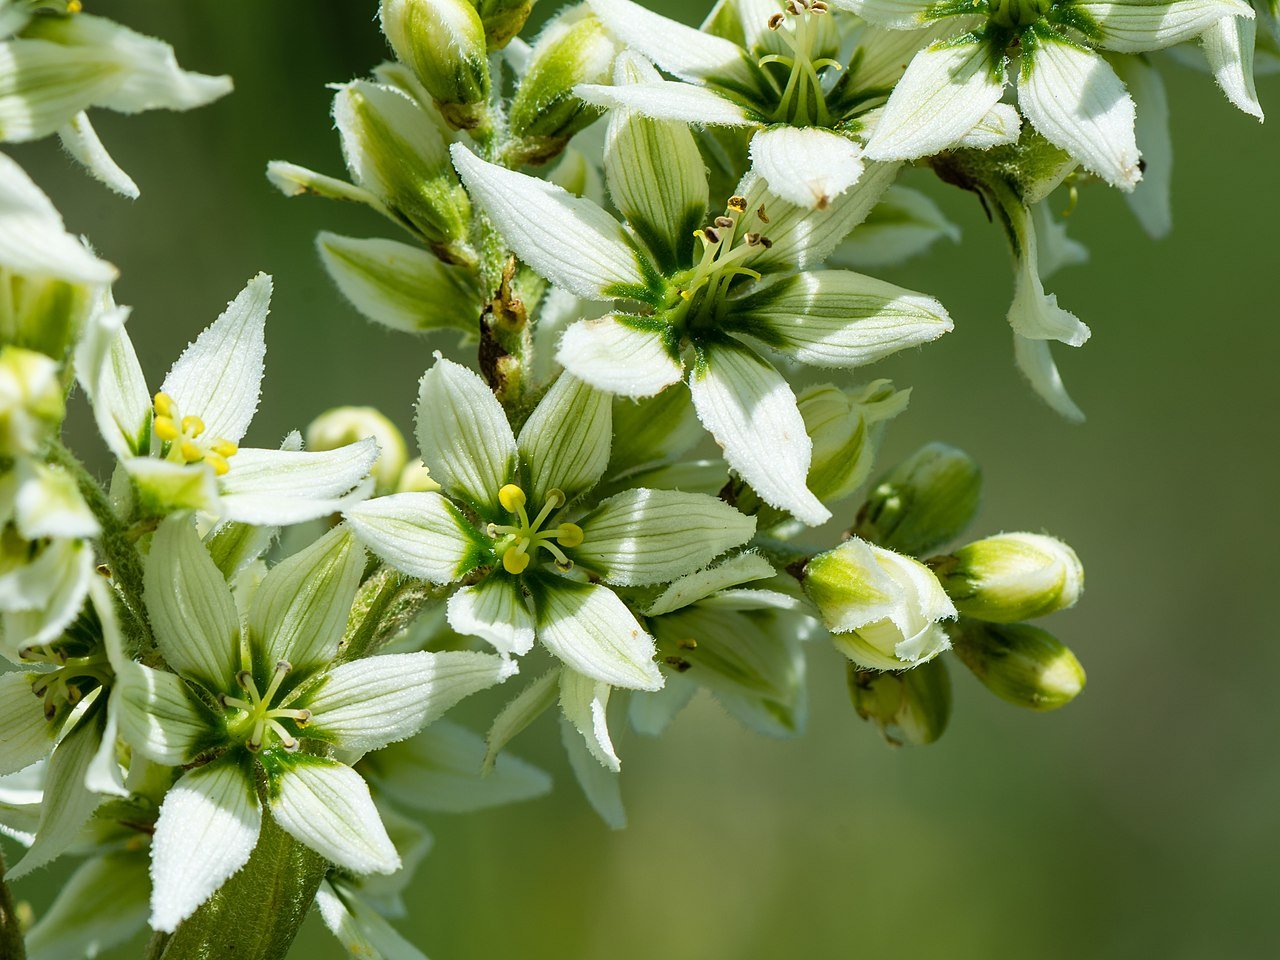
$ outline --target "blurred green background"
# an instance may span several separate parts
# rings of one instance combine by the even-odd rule
[[[810,649],[811,729],[796,742],[774,742],[738,729],[710,700],[699,700],[661,741],[623,737],[629,829],[610,833],[584,803],[562,757],[555,725],[546,721],[518,741],[516,752],[553,770],[558,784],[551,798],[479,815],[430,819],[438,843],[413,884],[405,932],[436,960],[842,957],[975,958],[1260,958],[1280,955],[1274,903],[1280,861],[1277,654],[1271,609],[1276,518],[1276,356],[1280,133],[1233,110],[1206,76],[1166,63],[1176,149],[1174,235],[1158,243],[1146,239],[1116,193],[1091,187],[1068,223],[1093,256],[1048,284],[1095,332],[1086,348],[1057,350],[1070,389],[1091,419],[1077,428],[1058,420],[1018,379],[1004,319],[1011,279],[1003,241],[968,194],[928,185],[966,236],[884,276],[937,295],[953,313],[957,330],[938,344],[867,371],[914,387],[911,410],[891,429],[883,463],[933,438],[964,446],[985,464],[987,496],[976,533],[1041,528],[1071,541],[1086,562],[1089,588],[1082,604],[1050,625],[1084,660],[1091,682],[1079,701],[1058,713],[1037,716],[993,699],[959,668],[956,714],[945,738],[931,748],[891,750],[848,707],[841,658],[823,645]],[[416,380],[439,344],[389,333],[364,323],[330,285],[313,252],[318,228],[371,236],[389,233],[373,214],[317,200],[283,200],[263,179],[265,161],[281,157],[336,174],[342,169],[324,84],[362,74],[384,54],[373,2],[103,0],[89,8],[173,43],[186,67],[234,75],[236,94],[195,114],[94,115],[104,141],[143,189],[139,202],[119,200],[82,175],[49,143],[13,150],[67,216],[123,272],[116,297],[134,308],[131,333],[154,379],[257,269],[276,275],[264,403],[248,440],[266,446],[334,403],[376,403],[408,428]],[[312,921],[294,953],[315,960],[340,957],[337,943]],[[18,886],[39,909],[57,888],[66,866]],[[81,409],[71,439],[106,461]],[[1261,80],[1263,102],[1280,112],[1280,83]],[[668,11],[693,20],[702,6],[665,2]]]

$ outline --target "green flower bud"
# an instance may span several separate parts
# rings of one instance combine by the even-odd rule
[[[1010,533],[986,538],[967,545],[950,555],[930,562],[961,614],[990,622],[1009,623],[1040,617],[1075,605],[1083,589],[1084,571],[1078,556],[1068,545],[1051,537],[1026,533]]]
[[[61,362],[77,338],[96,300],[99,290],[91,285],[74,283],[52,278],[19,274],[0,268],[0,344],[10,344],[38,351]]]
[[[897,465],[878,481],[858,515],[854,530],[858,536],[894,550],[915,555],[927,552],[959,535],[976,515],[980,498],[981,472],[976,462],[961,450],[941,443],[930,443]]]
[[[803,588],[816,607],[837,648],[858,665],[870,670],[898,670],[925,662],[947,648],[950,641],[939,621],[956,617],[956,610],[931,570],[918,561],[854,538],[810,560],[804,570]]]
[[[398,88],[365,81],[356,81],[339,86],[333,102],[333,116],[340,135],[344,156],[354,181],[412,224],[439,254],[451,263],[475,258],[465,243],[471,220],[470,201],[452,166],[448,151],[448,141],[427,108]]]
[[[399,59],[411,68],[436,102],[446,120],[457,129],[470,129],[479,126],[485,117],[490,88],[485,31],[477,10],[468,0],[381,0],[380,15],[382,29]]]
[[[1085,670],[1072,652],[1048,632],[1027,624],[996,625],[965,619],[952,629],[954,647],[957,655],[980,681],[996,695],[1014,704],[1037,710],[1050,710],[1065,705],[1080,693],[1086,682]]]
[[[380,452],[372,473],[379,491],[394,490],[408,461],[408,453],[402,433],[386,416],[373,407],[346,406],[330,409],[313,420],[306,429],[306,444],[308,449],[318,452],[332,450],[372,436],[379,445]]]
[[[798,405],[813,445],[807,485],[816,497],[826,502],[833,502],[852,494],[869,476],[887,422],[906,408],[911,390],[895,390],[889,380],[878,380],[858,390],[846,391],[827,383],[805,389],[798,397]]]
[[[542,164],[558,155],[572,136],[596,120],[602,112],[601,108],[586,103],[572,93],[578,84],[608,82],[616,48],[600,21],[582,8],[575,8],[556,18],[544,28],[533,48],[529,66],[517,89],[509,111],[509,129],[515,139],[513,164]]]
[[[951,713],[952,695],[949,675],[943,658],[936,658],[916,668],[900,672],[881,672],[862,670],[850,662],[847,673],[850,696],[859,717],[875,723],[887,742],[893,745],[924,745],[936,741],[946,729]]]
[[[7,456],[36,454],[47,436],[55,431],[65,415],[64,397],[59,374],[59,364],[43,353],[12,346],[5,346],[0,351],[0,453]]]
[[[405,465],[397,480],[394,492],[400,493],[407,492],[438,492],[442,487],[435,479],[431,477],[429,469],[420,458],[416,458]]]
[[[530,14],[536,0],[475,0],[475,5],[483,25],[488,46],[491,51],[502,49],[522,29]]]

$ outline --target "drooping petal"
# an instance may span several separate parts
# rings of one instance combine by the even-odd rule
[[[584,84],[574,88],[575,95],[587,102],[609,109],[628,110],[655,119],[709,127],[753,127],[764,121],[764,116],[712,90],[679,81],[652,80],[623,86]]]
[[[830,511],[807,489],[805,482],[810,465],[812,446],[796,403],[795,396],[785,379],[759,355],[743,345],[727,342],[705,351],[690,374],[690,388],[699,418],[720,445],[726,462],[769,504],[788,511],[809,525],[818,525],[830,518]]]
[[[612,431],[611,399],[609,395],[565,372],[560,376],[539,402],[522,429],[517,441],[517,447],[528,473],[531,488],[528,492],[534,504],[542,504],[549,490],[560,489],[569,502],[596,484],[607,468]]]
[[[1105,49],[1125,53],[1147,52],[1194,39],[1224,17],[1243,17],[1252,20],[1255,15],[1251,6],[1241,0],[1167,0],[1163,2],[1144,2],[1140,0],[1078,0],[1065,6],[1066,24],[1074,27],[1080,15],[1085,16],[1090,40]]]
[[[611,739],[607,723],[607,707],[611,688],[608,684],[582,675],[571,669],[561,671],[559,690],[560,694],[560,704],[563,715],[575,728],[581,736],[592,756],[602,765],[615,773],[620,770],[620,763]]]
[[[453,504],[438,493],[404,493],[373,499],[350,507],[343,515],[356,535],[368,549],[401,572],[439,584],[452,583],[476,567],[492,560],[492,542],[473,527]]]
[[[587,299],[606,300],[622,297],[649,299],[657,277],[620,224],[592,201],[574,196],[552,183],[486,162],[457,143],[451,148],[455,166],[475,202],[482,208],[519,258],[554,284]]]
[[[120,736],[142,756],[159,764],[175,766],[190,762],[203,751],[216,744],[219,738],[217,720],[180,677],[174,674],[154,669],[133,661],[125,661],[117,666],[114,696],[118,701]]]
[[[1009,324],[1019,336],[1037,339],[1054,339],[1072,346],[1082,346],[1090,336],[1090,329],[1073,314],[1058,306],[1056,295],[1046,294],[1040,277],[1037,236],[1030,210],[1017,199],[1001,204],[1013,233],[1011,240],[1014,249],[1016,274],[1014,295],[1008,315]]]
[[[926,250],[937,240],[944,237],[958,243],[961,234],[959,227],[949,221],[932,198],[920,191],[895,184],[889,188],[867,218],[857,227],[837,250],[829,262],[833,265],[864,269],[896,265]]]
[[[691,605],[725,588],[756,580],[772,577],[775,573],[773,566],[757,553],[747,552],[728,559],[714,566],[689,574],[674,581],[654,600],[644,612],[648,617],[657,617]]]
[[[522,656],[532,649],[535,637],[533,615],[527,606],[518,581],[496,571],[478,584],[461,588],[449,598],[447,609],[448,624],[460,635],[480,637],[504,656]]]
[[[124,458],[143,454],[151,418],[151,397],[134,348],[124,326],[130,312],[128,308],[107,306],[91,314],[75,354],[77,379],[91,402],[96,423],[108,447],[117,457]]]
[[[148,900],[151,886],[147,858],[137,851],[108,853],[90,858],[80,865],[63,886],[58,897],[26,935],[26,946],[32,958],[93,956],[124,944],[145,927],[149,912]]]
[[[636,231],[652,254],[658,267],[667,272],[689,263],[693,249],[693,232],[701,225],[707,209],[708,193],[706,170],[695,139],[685,123],[653,119],[634,109],[615,109],[609,121],[604,150],[604,168],[610,196],[628,224]],[[622,52],[615,62],[615,84],[620,87],[661,80],[652,65],[634,53]]]
[[[905,160],[926,156],[950,147],[971,131],[1001,99],[1005,77],[1004,52],[978,32],[935,43],[916,55],[894,89],[865,150],[867,158],[878,160]]]
[[[1245,113],[1255,117],[1260,121],[1264,119],[1264,113],[1256,92],[1254,81],[1254,52],[1257,30],[1256,20],[1233,16],[1221,18],[1203,32],[1201,41],[1207,60],[1217,82],[1230,102]]]
[[[649,318],[624,315],[609,315],[580,321],[570,326],[561,339],[557,359],[568,372],[602,390],[633,398],[652,396],[680,380],[683,375],[682,363],[670,344],[666,325]]]
[[[661,688],[662,676],[653,660],[655,653],[653,641],[623,602],[607,587],[553,577],[533,582],[538,636],[542,644],[570,668],[613,686],[650,690]]]
[[[497,759],[508,743],[555,703],[558,690],[558,679],[563,667],[557,664],[529,683],[499,711],[486,735],[486,748],[481,768],[483,774],[493,770]]]
[[[267,684],[277,662],[286,660],[292,667],[288,680],[292,686],[335,659],[365,564],[365,553],[350,529],[340,525],[306,548],[273,566],[256,589],[248,617],[251,655],[257,682]]]
[[[932,341],[953,329],[953,324],[944,307],[932,298],[852,271],[821,270],[801,273],[758,288],[731,303],[724,319],[726,327],[749,335],[800,362],[823,367],[850,368],[869,364],[899,351]]]
[[[619,775],[601,764],[591,752],[583,738],[569,721],[562,717],[560,725],[561,739],[576,779],[592,807],[606,824],[612,829],[619,830],[626,827],[626,815],[620,792]]]
[[[651,693],[631,693],[628,705],[628,718],[633,728],[642,735],[654,737],[662,735],[674,719],[691,701],[699,690],[698,684],[687,676],[677,672],[671,672],[666,675],[666,682],[662,690]]]
[[[1085,418],[1084,413],[1068,395],[1050,351],[1049,341],[1041,339],[1031,339],[1014,333],[1014,351],[1016,364],[1037,394],[1057,412],[1068,420],[1081,423]]]
[[[767,183],[771,192],[790,203],[803,207],[823,209],[857,181],[864,169],[861,147],[851,139],[830,131],[809,127],[801,128],[777,126],[756,133],[750,143],[750,158],[755,170]]]
[[[262,813],[253,779],[241,754],[231,753],[212,763],[187,772],[164,796],[152,843],[152,927],[158,931],[172,932],[248,861],[259,836]]]
[[[333,760],[299,754],[276,756],[270,774],[270,807],[272,816],[287,833],[339,866],[360,874],[375,873],[390,874],[400,867],[400,858],[386,831],[363,778],[349,767]]]
[[[421,952],[402,936],[369,904],[338,877],[324,880],[316,894],[316,905],[324,923],[352,957],[366,957],[381,960],[428,960]]]
[[[583,542],[571,553],[577,562],[609,583],[632,586],[666,582],[704,567],[721,554],[748,541],[755,532],[755,518],[744,515],[723,501],[703,494],[651,489],[631,489],[607,499],[579,522],[584,534]]]
[[[345,663],[330,671],[317,686],[311,689],[297,702],[313,713],[305,732],[308,737],[332,742],[345,751],[364,753],[410,737],[439,717],[463,698],[504,681],[517,671],[514,663],[498,656],[469,651],[449,651],[437,653],[423,652],[374,656]]]
[[[452,361],[441,358],[422,376],[416,419],[417,438],[424,463],[449,495],[467,500],[484,516],[493,520],[503,513],[497,496],[501,487],[511,479],[515,465],[516,443],[505,413],[493,394],[476,373]]]
[[[230,691],[240,664],[240,620],[231,592],[199,537],[190,516],[176,516],[165,520],[156,531],[146,562],[144,596],[156,640],[167,663],[178,672],[197,681],[214,693]]]
[[[45,758],[53,748],[57,728],[44,716],[44,705],[41,699],[33,695],[32,684],[38,675],[24,672],[13,672],[0,675],[0,776],[11,774]]]
[[[1045,28],[1034,26],[1024,33],[1021,76],[1018,89],[1019,105],[1031,123],[1046,139],[1067,151],[1087,168],[1120,189],[1132,190],[1142,176],[1134,130],[1136,107],[1120,79],[1101,56]]]
[[[1136,111],[1135,138],[1142,157],[1142,179],[1134,190],[1125,194],[1127,204],[1146,232],[1155,239],[1167,235],[1172,227],[1171,187],[1172,183],[1173,151],[1168,100],[1162,76],[1156,67],[1141,57],[1117,57],[1112,64],[1134,100]],[[1234,23],[1250,23],[1235,19]]]
[[[115,192],[130,199],[136,199],[140,193],[136,184],[119,166],[109,154],[96,133],[86,113],[82,112],[77,114],[58,130],[58,135],[64,149],[96,179]]]

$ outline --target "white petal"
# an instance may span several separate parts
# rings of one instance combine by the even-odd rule
[[[242,439],[257,408],[265,358],[265,325],[272,289],[271,277],[259,273],[228,306],[221,316],[189,345],[170,371],[161,387],[176,402],[180,416],[194,415],[203,419],[207,436],[227,439],[237,443]]]
[[[390,874],[400,867],[400,858],[389,838],[364,780],[351,768],[335,761],[303,755],[277,757],[279,769],[272,771],[270,808],[273,816],[285,831],[339,866],[359,874],[374,873]]]
[[[379,455],[378,443],[370,437],[328,451],[312,452],[246,448],[229,457],[230,470],[219,480],[219,489],[223,497],[239,495],[251,496],[276,495],[299,501],[325,501],[347,494],[369,475]]]
[[[655,653],[653,641],[623,602],[607,587],[576,582],[556,577],[538,583],[534,598],[537,612],[538,638],[557,658],[578,672],[618,687],[652,690],[662,687],[662,676],[653,660]]]
[[[92,126],[86,113],[82,112],[72,117],[57,133],[64,149],[96,179],[118,194],[134,200],[139,196],[139,190],[135,183],[116,163],[107,151]]]
[[[851,11],[870,23],[899,30],[910,30],[919,28],[926,21],[925,10],[932,5],[932,0],[833,0],[833,5],[838,8]]]
[[[763,116],[711,90],[680,81],[653,80],[624,86],[583,84],[574,88],[574,94],[586,102],[609,109],[629,110],[653,119],[680,122],[700,126],[752,127],[762,122]]]
[[[454,505],[437,493],[404,493],[373,499],[349,508],[343,515],[366,547],[397,570],[438,584],[453,583],[475,567],[492,559],[491,541],[474,529]]]
[[[190,762],[200,753],[217,742],[216,719],[192,693],[186,683],[175,674],[153,669],[133,661],[126,661],[118,665],[114,697],[119,700],[119,725],[121,737],[141,755],[159,764],[175,766]]]
[[[620,762],[612,743],[607,724],[607,708],[611,687],[607,684],[568,669],[561,671],[560,684],[560,706],[565,719],[569,720],[581,735],[592,756],[602,765],[615,773],[620,770]]]
[[[141,515],[163,516],[180,511],[192,510],[212,514],[220,513],[216,478],[212,468],[201,462],[189,464],[163,460],[148,456],[124,458],[120,463],[133,486],[134,502]]]
[[[667,344],[665,325],[647,318],[611,315],[577,322],[567,329],[560,343],[556,358],[567,371],[602,390],[633,398],[652,396],[682,379],[683,369],[678,353]]]
[[[33,695],[32,683],[38,675],[25,672],[14,672],[0,675],[0,776],[11,774],[45,758],[53,748],[56,727],[45,718],[43,700]]]
[[[844,136],[822,129],[779,126],[760,131],[752,139],[750,145],[750,159],[756,171],[767,183],[771,192],[790,203],[811,208],[825,208],[858,180],[864,169],[859,145]]]
[[[313,717],[305,732],[307,736],[332,742],[345,751],[363,753],[411,737],[465,697],[495,685],[510,677],[517,670],[512,662],[495,655],[466,651],[450,651],[438,653],[423,652],[374,656],[342,664],[329,672],[315,689],[310,690],[297,702],[311,710]]]
[[[316,894],[316,905],[325,924],[352,957],[371,958],[378,960],[427,960],[424,954],[401,936],[376,910],[357,895],[351,887],[342,883],[335,877],[323,882]]]
[[[998,102],[976,125],[957,142],[957,146],[971,149],[986,150],[997,146],[1015,143],[1019,138],[1021,130],[1021,117],[1014,105]]]
[[[107,305],[91,314],[75,354],[75,370],[78,380],[91,402],[96,423],[110,450],[118,457],[123,458],[143,453],[151,418],[152,400],[133,345],[124,327],[130,309]]]
[[[954,40],[935,43],[915,56],[891,95],[865,151],[867,158],[878,160],[913,159],[938,152],[955,144],[986,116],[1001,98],[1004,84],[1003,55],[993,52],[990,42],[976,38],[966,42]]]
[[[213,693],[228,692],[233,688],[235,675],[240,668],[240,618],[230,591],[187,515],[165,519],[156,532],[146,562],[144,597],[153,629],[163,657],[172,668],[202,684]]]
[[[699,690],[698,684],[684,674],[672,672],[666,676],[666,683],[662,690],[651,693],[632,692],[628,705],[628,718],[633,728],[642,735],[654,737],[662,735],[674,719],[689,703]]]
[[[1171,194],[1173,155],[1168,98],[1160,71],[1142,57],[1116,57],[1113,65],[1134,100],[1136,109],[1135,138],[1143,160],[1142,180],[1134,190],[1125,194],[1126,202],[1146,232],[1155,239],[1167,235],[1172,227]],[[1249,22],[1235,19],[1235,23]]]
[[[1193,39],[1224,17],[1242,17],[1253,19],[1255,15],[1250,5],[1239,0],[1170,0],[1166,2],[1143,2],[1139,0],[1081,0],[1070,7],[1092,20],[1090,39],[1105,49],[1128,53],[1145,52],[1166,47]]]
[[[748,552],[728,559],[714,566],[685,576],[671,583],[649,606],[645,611],[646,616],[654,617],[669,613],[697,602],[727,587],[774,576],[775,571],[772,565],[758,554]]]
[[[172,932],[247,862],[258,839],[261,823],[261,810],[252,778],[234,755],[188,772],[166,793],[156,825],[152,846],[151,874],[153,883],[151,926],[161,932]]]
[[[26,935],[26,943],[30,956],[36,958],[77,958],[95,955],[126,943],[145,927],[149,912],[150,883],[147,859],[143,853],[121,851],[94,856],[80,865],[62,887],[58,897]]]
[[[621,797],[618,774],[601,765],[590,751],[582,737],[567,719],[561,718],[561,740],[566,750],[571,767],[580,786],[592,807],[610,828],[620,830],[626,826],[626,816]]]
[[[748,541],[755,532],[755,518],[743,515],[722,500],[702,494],[650,489],[630,489],[609,498],[579,522],[584,532],[583,543],[572,551],[573,559],[609,583],[630,586],[667,582],[703,567],[721,554]]]
[[[421,379],[416,421],[417,438],[424,463],[429,467],[431,474],[451,496],[464,498],[491,520],[504,513],[498,500],[500,488],[511,479],[515,465],[516,442],[505,413],[492,392],[475,372],[440,357]]]
[[[15,469],[18,487],[13,504],[14,515],[13,522],[19,534],[25,539],[34,541],[46,538],[76,539],[96,537],[100,532],[99,524],[81,495],[75,480],[65,469],[55,465],[20,460]]]
[[[611,399],[609,395],[565,372],[560,376],[539,402],[522,429],[517,441],[519,452],[527,470],[532,489],[527,491],[534,504],[541,504],[549,490],[560,489],[570,501],[597,483],[608,465],[612,428]]]
[[[791,389],[784,378],[762,358],[744,346],[726,343],[709,350],[690,374],[690,386],[698,416],[722,448],[725,461],[769,504],[787,511],[811,527],[825,522],[832,514],[805,486],[813,449]]]
[[[478,585],[462,587],[450,597],[447,606],[447,616],[450,627],[461,635],[479,637],[487,642],[502,655],[522,656],[531,650],[534,642],[534,618],[527,606],[518,581],[495,571]]]
[[[935,340],[954,328],[946,309],[934,299],[861,274],[839,270],[819,270],[799,274],[759,288],[730,304],[725,320],[726,327],[750,335],[799,362],[823,367],[850,368],[871,363],[897,352]]]
[[[381,792],[410,809],[433,812],[464,813],[541,796],[551,789],[551,778],[543,771],[509,754],[499,755],[491,772],[481,773],[486,750],[484,739],[471,731],[447,721],[437,721],[411,739],[389,747],[370,761],[368,775]]]
[[[1030,339],[1014,333],[1015,361],[1019,369],[1026,377],[1032,387],[1054,410],[1067,419],[1076,422],[1082,422],[1085,418],[1084,414],[1067,393],[1050,351],[1049,341],[1041,339]]]
[[[326,270],[347,300],[366,318],[394,329],[412,333],[428,332],[447,328],[473,334],[477,328],[479,313],[478,298],[463,270],[445,264],[430,253],[417,247],[381,238],[361,239],[321,231],[317,238],[317,247]]]
[[[592,201],[576,197],[548,182],[483,161],[458,143],[451,148],[455,165],[468,191],[520,259],[554,284],[587,299],[650,298],[655,276],[620,224]]]
[[[1015,234],[1018,248],[1015,255],[1016,261],[1015,291],[1008,315],[1009,324],[1019,336],[1035,339],[1055,339],[1072,346],[1082,346],[1090,336],[1090,329],[1073,314],[1058,306],[1056,295],[1045,293],[1040,277],[1037,238],[1030,211],[1017,200],[1002,206]]]
[[[1046,32],[1030,31],[1024,38],[1021,75],[1018,91],[1020,108],[1039,133],[1080,161],[1085,167],[1121,189],[1131,190],[1141,177],[1138,150],[1134,134],[1135,106],[1124,85],[1102,56]]]
[[[1216,80],[1230,102],[1247,114],[1263,120],[1264,114],[1255,89],[1253,63],[1257,29],[1255,20],[1232,16],[1218,20],[1204,31],[1201,40],[1207,60]]]
[[[332,661],[336,656],[365,565],[365,553],[350,530],[340,525],[306,548],[273,566],[256,590],[248,618],[254,669],[260,684],[268,680],[278,661],[287,661],[292,667],[288,682],[293,686],[309,673]]]
[[[70,282],[93,283],[110,283],[117,275],[116,267],[92,255],[85,245],[65,231],[61,218],[51,203],[15,161],[0,153],[0,265],[18,273],[59,278]]]
[[[124,65],[111,51],[75,49],[28,36],[0,42],[0,73],[6,80],[0,88],[0,131],[6,141],[19,142],[38,139],[53,133],[84,109],[104,99],[121,84]]]
[[[487,774],[494,769],[496,759],[509,742],[555,703],[558,690],[558,678],[563,667],[557,665],[548,670],[527,685],[499,711],[486,735],[486,748],[481,768],[482,773]]]

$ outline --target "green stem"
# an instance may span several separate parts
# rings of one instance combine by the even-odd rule
[[[148,949],[146,960],[283,960],[293,942],[329,866],[322,857],[287,834],[265,812],[259,840],[247,864],[171,935],[155,935]]]
[[[3,854],[0,852],[0,956],[8,960],[25,960],[26,956],[25,947],[20,925],[16,915],[10,890],[4,878],[5,868]]]
[[[111,578],[128,616],[130,638],[143,653],[154,648],[154,641],[150,628],[143,599],[143,564],[130,530],[116,514],[106,493],[74,453],[57,438],[50,442],[47,452],[47,460],[67,471],[76,482],[81,493],[102,529],[99,541],[104,559],[110,571]]]
[[[361,586],[349,616],[339,655],[340,661],[349,661],[373,654],[393,638],[429,606],[443,599],[448,589],[403,576],[385,564],[376,569]]]

